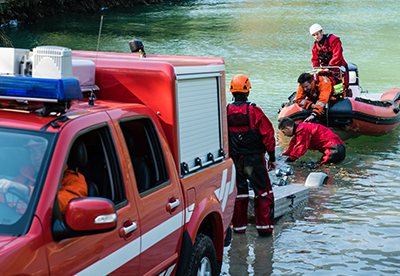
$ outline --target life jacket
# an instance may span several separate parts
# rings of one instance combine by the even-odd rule
[[[324,35],[324,41],[322,46],[319,46],[318,42],[316,40],[314,43],[314,47],[318,56],[319,60],[321,66],[328,66],[331,59],[332,59],[333,55],[333,54],[330,41],[331,37],[331,34],[326,34],[328,35]],[[338,37],[332,36],[333,39],[332,42],[337,39],[338,39]]]
[[[332,83],[332,87],[331,96],[335,99],[343,98],[345,95],[345,88],[342,81],[338,78],[334,72],[327,70],[323,70],[321,69],[314,73],[313,74],[313,75],[315,82],[316,89],[319,94],[318,88],[319,80],[319,76],[323,76],[329,78]]]
[[[229,135],[229,149],[230,155],[235,156],[247,155],[248,154],[265,153],[266,150],[264,145],[260,131],[257,129],[251,129],[252,124],[250,118],[250,113],[255,105],[254,103],[245,102],[246,108],[245,106],[246,113],[239,112],[235,112],[235,109],[239,109],[236,107],[240,107],[241,110],[236,110],[239,111],[243,110],[242,106],[234,105],[228,105],[227,107]],[[247,131],[239,132],[235,132],[231,130],[231,127],[242,127],[242,129],[247,129]]]

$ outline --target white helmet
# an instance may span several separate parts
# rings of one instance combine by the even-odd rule
[[[323,29],[322,28],[319,24],[313,24],[310,28],[309,30],[311,35],[312,35],[317,32]]]

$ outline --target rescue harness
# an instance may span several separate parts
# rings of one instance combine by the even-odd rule
[[[320,44],[316,41],[314,43],[314,47],[318,56],[319,60],[321,66],[328,66],[331,59],[332,59],[333,55],[333,54],[329,40],[330,40],[331,36],[331,34],[326,34],[328,35],[322,35],[324,36],[323,38],[324,40],[322,45],[319,47],[316,46]],[[334,41],[339,38],[337,37],[336,37],[332,40]]]
[[[315,81],[315,87],[317,91],[318,94],[319,94],[318,86],[319,82],[319,76],[327,77],[332,83],[332,87],[331,96],[335,99],[339,99],[344,97],[345,95],[345,88],[342,81],[336,76],[334,72],[325,69],[320,69],[315,72],[309,74],[312,74]],[[325,82],[327,82],[326,80],[325,78]],[[318,95],[314,95],[317,96],[319,96]]]
[[[260,131],[257,129],[251,129],[250,113],[252,109],[252,107],[250,111],[250,106],[257,106],[254,103],[246,102],[246,114],[240,113],[235,113],[229,114],[230,104],[227,105],[228,123],[229,127],[247,127],[248,130],[244,132],[236,132],[229,130],[229,136],[230,140],[229,147],[230,147],[229,151],[232,156],[237,156],[249,154],[261,153],[265,153],[265,147],[262,141],[262,137]]]

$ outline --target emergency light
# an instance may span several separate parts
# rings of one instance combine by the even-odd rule
[[[35,78],[27,76],[0,76],[0,99],[28,100],[32,101],[32,100],[40,102],[56,102],[67,101],[75,99],[82,99],[82,94],[78,79],[70,78],[55,79]]]

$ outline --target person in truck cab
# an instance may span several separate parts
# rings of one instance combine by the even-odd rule
[[[296,124],[291,118],[285,117],[279,123],[278,127],[285,136],[292,137],[287,151],[282,154],[288,156],[285,162],[292,162],[294,161],[306,153],[308,149],[320,151],[323,155],[319,162],[320,164],[329,163],[337,163],[345,159],[346,153],[345,145],[341,139],[328,128],[320,124],[308,123],[302,123]]]
[[[40,140],[30,139],[28,143],[24,147],[28,149],[31,163],[21,168],[18,176],[11,180],[4,179],[0,179],[0,193],[4,194],[8,192],[8,190],[13,188],[21,193],[29,199],[35,185],[37,175],[42,163],[42,162],[46,148],[46,142]],[[76,171],[68,169],[68,165],[66,165],[63,176],[60,189],[58,193],[58,201],[60,206],[60,210],[63,217],[65,216],[65,213],[68,202],[73,198],[78,197],[84,197],[88,196],[87,184],[83,175]],[[8,204],[17,204],[16,208],[20,213],[24,213],[25,206],[17,202]]]
[[[65,217],[66,209],[69,201],[74,198],[81,197],[88,197],[88,191],[87,184],[85,178],[82,174],[75,170],[69,169],[67,165],[66,165],[60,188],[58,194],[58,200],[60,208],[61,213],[63,218]]]
[[[4,194],[8,192],[8,189],[14,188],[29,198],[34,187],[36,181],[36,177],[42,163],[43,158],[46,147],[46,143],[41,140],[30,139],[26,145],[24,145],[24,148],[28,149],[31,163],[25,166],[20,169],[20,174],[11,180],[4,179],[0,179],[0,192]]]
[[[248,102],[247,100],[251,86],[248,77],[242,74],[238,74],[231,80],[230,91],[234,95],[235,101],[227,106],[227,112],[229,132],[229,151],[235,165],[236,171],[236,182],[238,193],[236,200],[232,222],[234,232],[239,233],[245,233],[247,226],[247,214],[249,195],[248,179],[255,193],[254,206],[256,227],[260,236],[268,236],[272,234],[273,228],[273,215],[274,201],[273,192],[268,173],[268,171],[276,169],[275,154],[275,142],[273,125],[260,108],[253,103]],[[269,159],[266,164],[265,151],[269,154]]]

